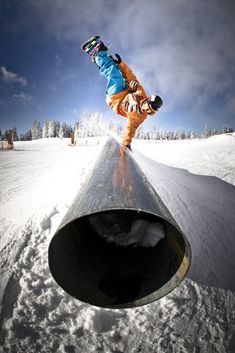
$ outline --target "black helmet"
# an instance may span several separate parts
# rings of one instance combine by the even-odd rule
[[[150,96],[148,102],[149,100],[149,104],[153,110],[154,111],[158,111],[156,110],[160,109],[163,104],[163,102],[160,96],[156,95],[154,96]]]

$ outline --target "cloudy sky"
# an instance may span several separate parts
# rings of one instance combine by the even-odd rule
[[[235,2],[231,0],[149,0],[144,2],[140,0],[85,0],[37,0],[1,0],[0,7],[0,126],[2,130],[16,126],[20,132],[30,129],[34,117],[43,123],[47,119],[55,119],[73,124],[84,111],[100,111],[108,118],[118,122],[123,121],[123,117],[117,117],[105,104],[105,79],[99,76],[98,69],[80,49],[81,44],[94,34],[99,34],[110,47],[111,54],[118,52],[131,67],[149,94],[159,94],[164,99],[164,107],[157,116],[149,118],[145,123],[146,128],[153,125],[162,130],[189,129],[202,130],[206,124],[212,128],[221,128],[227,124],[235,129],[235,47],[234,43],[235,33]]]

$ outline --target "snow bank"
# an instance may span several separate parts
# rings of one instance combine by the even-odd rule
[[[75,147],[69,146],[70,139],[61,139],[49,138],[45,139],[22,142],[15,142],[15,149],[12,151],[2,151],[0,154],[1,172],[0,177],[0,213],[1,217],[0,230],[0,249],[1,259],[6,259],[2,269],[0,287],[0,302],[9,276],[9,272],[23,240],[22,231],[29,218],[36,221],[39,218],[43,229],[50,229],[52,216],[59,215],[58,220],[58,224],[65,214],[75,195],[78,191],[87,174],[91,169],[106,139],[99,140],[99,144],[94,144],[93,139],[91,145],[81,146]]]
[[[235,185],[235,133],[230,134],[226,134],[214,136],[206,139],[179,140],[173,141],[160,141],[134,140],[133,145],[133,149],[138,151],[154,160],[169,166],[185,169],[192,173],[203,175],[216,176],[227,182]]]
[[[68,141],[56,139],[46,139],[32,142],[17,142],[15,151],[0,152],[1,171],[0,176],[0,292],[2,300],[0,323],[2,328],[0,332],[0,352],[9,353],[46,353],[103,352],[107,353],[128,352],[169,352],[182,353],[195,352],[232,353],[235,348],[235,296],[231,291],[201,286],[188,279],[166,297],[155,303],[139,308],[115,311],[96,308],[78,301],[66,294],[55,282],[49,272],[47,258],[48,244],[70,204],[74,195],[87,175],[99,153],[102,145],[89,144],[76,147],[68,147]],[[234,135],[212,137],[208,140],[178,141],[149,144],[145,141],[134,141],[133,150],[137,149],[154,159],[178,168],[185,168],[194,173],[216,175],[234,184]],[[173,200],[177,208],[175,214],[188,219],[190,231],[197,227],[192,216],[195,207],[185,210],[182,205],[182,195]],[[171,194],[166,191],[166,201],[171,201]],[[203,223],[207,220],[199,218]],[[134,224],[138,228],[142,224]],[[206,207],[211,204],[209,199]],[[207,224],[209,230],[211,225]]]

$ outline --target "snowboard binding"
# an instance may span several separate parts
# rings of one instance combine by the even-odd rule
[[[107,50],[107,48],[104,44],[100,39],[100,36],[93,36],[93,37],[89,39],[89,40],[82,44],[81,49],[90,56],[93,57],[95,57],[96,53],[100,50]]]

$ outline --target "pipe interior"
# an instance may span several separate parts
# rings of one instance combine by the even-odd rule
[[[69,223],[57,231],[50,244],[49,251],[49,264],[51,272],[56,281],[67,293],[84,302],[101,307],[113,307],[123,305],[147,296],[157,291],[169,281],[177,272],[183,260],[186,244],[180,231],[170,223],[152,214],[130,210],[110,210],[87,216],[81,217]],[[145,239],[145,233],[149,224],[153,233],[157,223],[163,231],[165,235],[154,245],[134,243],[125,244],[125,237],[138,231],[138,227],[134,228],[133,224],[142,224],[142,239]],[[115,243],[118,238],[123,245]]]

